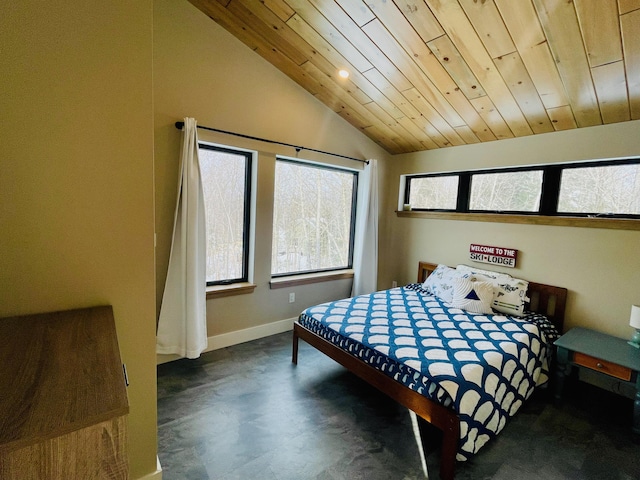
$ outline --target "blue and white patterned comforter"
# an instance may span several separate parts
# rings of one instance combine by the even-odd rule
[[[548,366],[553,342],[559,334],[545,316],[531,313],[521,318],[499,315],[483,315],[473,314],[454,308],[425,292],[419,283],[407,286],[314,306],[304,311],[299,318],[300,323],[336,345],[363,360],[411,389],[456,411],[460,418],[460,439],[457,460],[466,460],[503,429],[508,418],[514,415],[536,387],[548,381]]]

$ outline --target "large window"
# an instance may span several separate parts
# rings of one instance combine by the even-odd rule
[[[207,249],[206,272],[207,285],[215,285],[248,281],[249,234],[250,230],[251,167],[251,153],[200,143],[199,155],[206,211]]]
[[[404,204],[410,204],[413,211],[445,211],[465,213],[488,213],[532,215],[625,218],[640,219],[640,159],[623,159],[619,160],[598,161],[476,171],[466,171],[404,176]]]
[[[640,215],[640,164],[632,164],[612,165],[587,168],[573,168],[563,170],[560,183],[558,207],[558,212],[572,214],[577,213],[597,215],[615,214],[626,215]]]
[[[276,162],[274,200],[272,258],[272,276],[277,276],[351,268],[355,219],[355,201],[357,189],[357,172],[348,170],[279,158]]]
[[[456,210],[459,176],[457,175],[442,175],[444,176],[419,177],[412,179],[409,201],[413,208],[420,208],[446,210]]]
[[[538,212],[539,208],[542,188],[542,170],[533,170],[531,171],[522,171],[476,174],[471,175],[471,184],[469,210],[474,211],[525,212]]]

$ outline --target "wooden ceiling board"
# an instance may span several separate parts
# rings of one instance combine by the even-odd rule
[[[382,73],[386,76],[388,80],[397,85],[400,91],[411,88],[411,84],[402,73],[396,67],[390,59],[384,55],[384,54],[343,10],[334,2],[330,2],[319,0],[311,0],[311,3],[318,8],[318,6],[322,7],[322,14],[340,31],[345,34],[349,41]]]
[[[625,14],[620,17],[625,62],[625,66],[631,115],[632,120],[640,119],[640,9]]]
[[[534,7],[530,0],[521,0],[517,2],[510,0],[495,0],[498,8],[534,84],[546,109],[570,104],[554,60],[548,47],[546,38]]]
[[[425,43],[444,34],[443,29],[427,5],[424,0],[394,0],[394,3],[407,19]]]
[[[455,110],[444,97],[444,96],[423,73],[421,69],[412,58],[403,54],[403,49],[388,32],[378,19],[376,19],[366,25],[363,30],[373,40],[374,38],[379,48],[390,58],[396,59],[396,68],[403,73],[409,81],[424,97],[434,109],[441,116],[451,125],[462,125],[464,122]],[[408,90],[399,88],[401,91]]]
[[[475,98],[487,95],[479,81],[473,73],[458,51],[455,46],[447,36],[441,36],[427,43],[428,47],[448,73],[457,86],[463,93],[467,99]]]
[[[384,131],[386,136],[399,146],[402,150],[407,149],[417,149],[424,148],[421,142],[418,140],[411,134],[399,123],[393,118],[390,123],[381,122],[373,125],[382,131]],[[380,111],[375,111],[378,107],[374,104],[369,104],[368,107],[370,107],[377,115],[384,116],[384,112]]]
[[[359,0],[335,0],[338,5],[355,21],[357,25],[361,27],[367,23],[374,19],[374,15],[368,7],[364,3]]]
[[[630,12],[634,10],[640,9],[640,0],[618,0],[619,14],[622,15]]]
[[[363,104],[351,95],[343,95],[344,87],[320,70],[313,62],[307,61],[300,67],[312,78],[318,83],[323,90],[332,95],[337,99],[339,99],[349,108],[359,113],[364,117],[368,116]]]
[[[459,127],[455,127],[455,129],[458,134],[463,140],[466,144],[470,144],[479,143],[480,141],[477,136],[469,126],[465,125]]]
[[[459,136],[451,126],[438,113],[427,99],[422,94],[417,88],[411,88],[402,93],[413,105],[448,141],[445,145],[459,145],[463,143]]]
[[[617,0],[573,0],[576,9],[590,67],[595,67],[622,60],[622,47],[620,39],[620,31]]]
[[[560,106],[562,107],[552,108],[547,110],[553,126],[556,131],[566,130],[578,128],[577,127],[574,116],[570,106]]]
[[[362,53],[349,42],[346,37],[312,6],[305,1],[295,2],[297,14],[296,14],[298,25],[304,22],[310,26],[325,42],[320,47],[326,46],[335,49],[335,54],[344,57],[354,68],[360,72],[365,72],[373,67],[371,63]]]
[[[283,0],[262,0],[263,4],[276,15],[284,22],[286,22],[295,14],[295,10],[294,10]]]
[[[581,127],[598,125],[602,123],[592,79],[574,4],[565,0],[533,0],[546,35],[550,42],[550,47],[556,61],[558,69],[573,110],[577,125]]]
[[[414,119],[421,115],[419,111],[412,105],[407,98],[402,95],[383,75],[374,68],[373,68],[363,73],[363,74],[380,92],[400,110],[404,116]]]
[[[291,59],[296,65],[301,65],[307,61],[309,57],[316,55],[316,51],[304,41],[299,38],[294,42],[296,34],[270,10],[265,8],[257,8],[261,3],[257,0],[237,0],[229,3],[228,10],[245,24],[252,30],[266,40],[268,39],[276,49]],[[276,31],[278,35],[271,35],[272,31]]]
[[[516,136],[522,136],[532,134],[531,129],[506,85],[503,78],[499,74],[492,60],[468,19],[464,11],[458,3],[445,0],[426,0],[429,6],[447,34],[480,82],[505,122]]]
[[[484,96],[471,100],[471,102],[477,111],[495,135],[497,139],[513,138],[514,136],[512,132],[509,128],[491,100],[488,96]]]
[[[640,119],[640,0],[189,0],[192,4],[362,132],[392,154],[490,141],[595,125]],[[351,72],[347,80],[337,75],[340,68]]]
[[[367,4],[375,14],[377,19],[393,34],[395,39],[420,68],[424,74],[445,97],[465,123],[481,141],[490,141],[496,138],[469,102],[467,96],[462,92],[463,88],[453,80],[440,59],[436,57],[430,49],[426,47],[423,38],[415,30],[407,17],[402,14],[400,8],[404,8],[407,11],[425,13],[428,8],[423,3],[423,8],[419,9],[414,2],[410,8],[403,2],[397,2],[393,4],[384,0],[365,0]],[[439,36],[433,42],[441,38],[447,39],[440,28],[436,32]],[[478,92],[485,93],[475,77],[474,83],[477,87]],[[452,126],[456,129],[460,126],[457,119],[452,121]],[[428,15],[428,19],[436,20],[432,15]],[[470,84],[468,91],[475,92]],[[473,76],[467,66],[466,71]]]
[[[536,89],[519,54],[516,52],[493,59],[500,73],[507,83],[509,88],[520,108],[529,122],[531,128],[535,134],[546,133],[554,131],[553,127]]]
[[[341,54],[341,53],[330,44],[325,39],[321,34],[297,14],[293,14],[286,22],[287,26],[308,43],[314,46],[318,54],[322,56],[335,68],[343,68],[347,69],[351,72],[359,72],[371,68],[371,64],[361,55],[356,57],[356,62],[361,61],[358,68]]]
[[[393,139],[388,136],[384,130],[379,127],[374,125],[374,126],[365,127],[364,132],[365,134],[372,138],[376,138],[380,139],[380,144],[384,145],[387,150],[392,154],[406,150],[406,146],[404,147],[394,142]],[[348,121],[350,119],[344,118]]]
[[[460,0],[460,4],[464,10],[490,56],[493,58],[499,57],[514,52],[516,48],[498,10],[493,0],[477,1],[479,0]]]
[[[404,54],[412,58],[422,71],[425,76],[443,93],[453,90],[457,85],[426,45],[428,42],[421,37],[410,22],[394,4],[385,0],[365,0],[367,5],[371,8],[377,18],[393,36],[395,40],[404,50]],[[442,36],[441,32],[438,37]]]
[[[420,128],[416,122],[408,117],[404,116],[397,119],[398,123],[401,125],[423,145],[423,149],[433,149],[440,148],[428,133],[426,128]]]
[[[630,120],[630,112],[624,66],[623,61],[619,61],[592,68],[592,74],[604,124],[621,122]]]

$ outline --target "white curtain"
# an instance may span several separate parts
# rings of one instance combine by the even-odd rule
[[[183,141],[180,162],[180,176],[178,184],[178,194],[174,220],[174,226],[169,265],[158,326],[156,351],[160,354],[175,354],[189,358],[197,358],[207,348],[206,314],[206,234],[204,200],[198,156],[198,142],[196,122],[194,118],[184,118]]]
[[[378,185],[377,160],[371,158],[360,175],[356,217],[353,266],[354,272],[353,286],[351,295],[354,296],[371,293],[377,290],[378,246]]]

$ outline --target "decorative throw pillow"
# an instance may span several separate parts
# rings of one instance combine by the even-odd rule
[[[523,316],[525,305],[531,300],[526,295],[529,283],[527,281],[515,278],[511,278],[506,280],[501,279],[497,281],[497,290],[494,290],[493,308],[498,311],[516,316]]]
[[[493,314],[491,306],[494,296],[494,288],[492,284],[488,282],[478,281],[468,278],[459,278],[453,280],[454,291],[453,292],[452,306],[472,313],[483,314]]]
[[[454,269],[445,265],[440,264],[436,268],[427,278],[423,284],[423,288],[428,292],[445,302],[451,303],[453,296],[453,280],[460,277],[462,275]]]
[[[473,268],[465,265],[459,265],[455,268],[466,276],[465,277],[481,281],[490,282],[494,288],[494,295],[492,304],[492,308],[499,312],[515,316],[520,316],[524,315],[524,308],[529,299],[526,295],[528,288],[528,281],[512,277],[507,274],[478,269]]]

